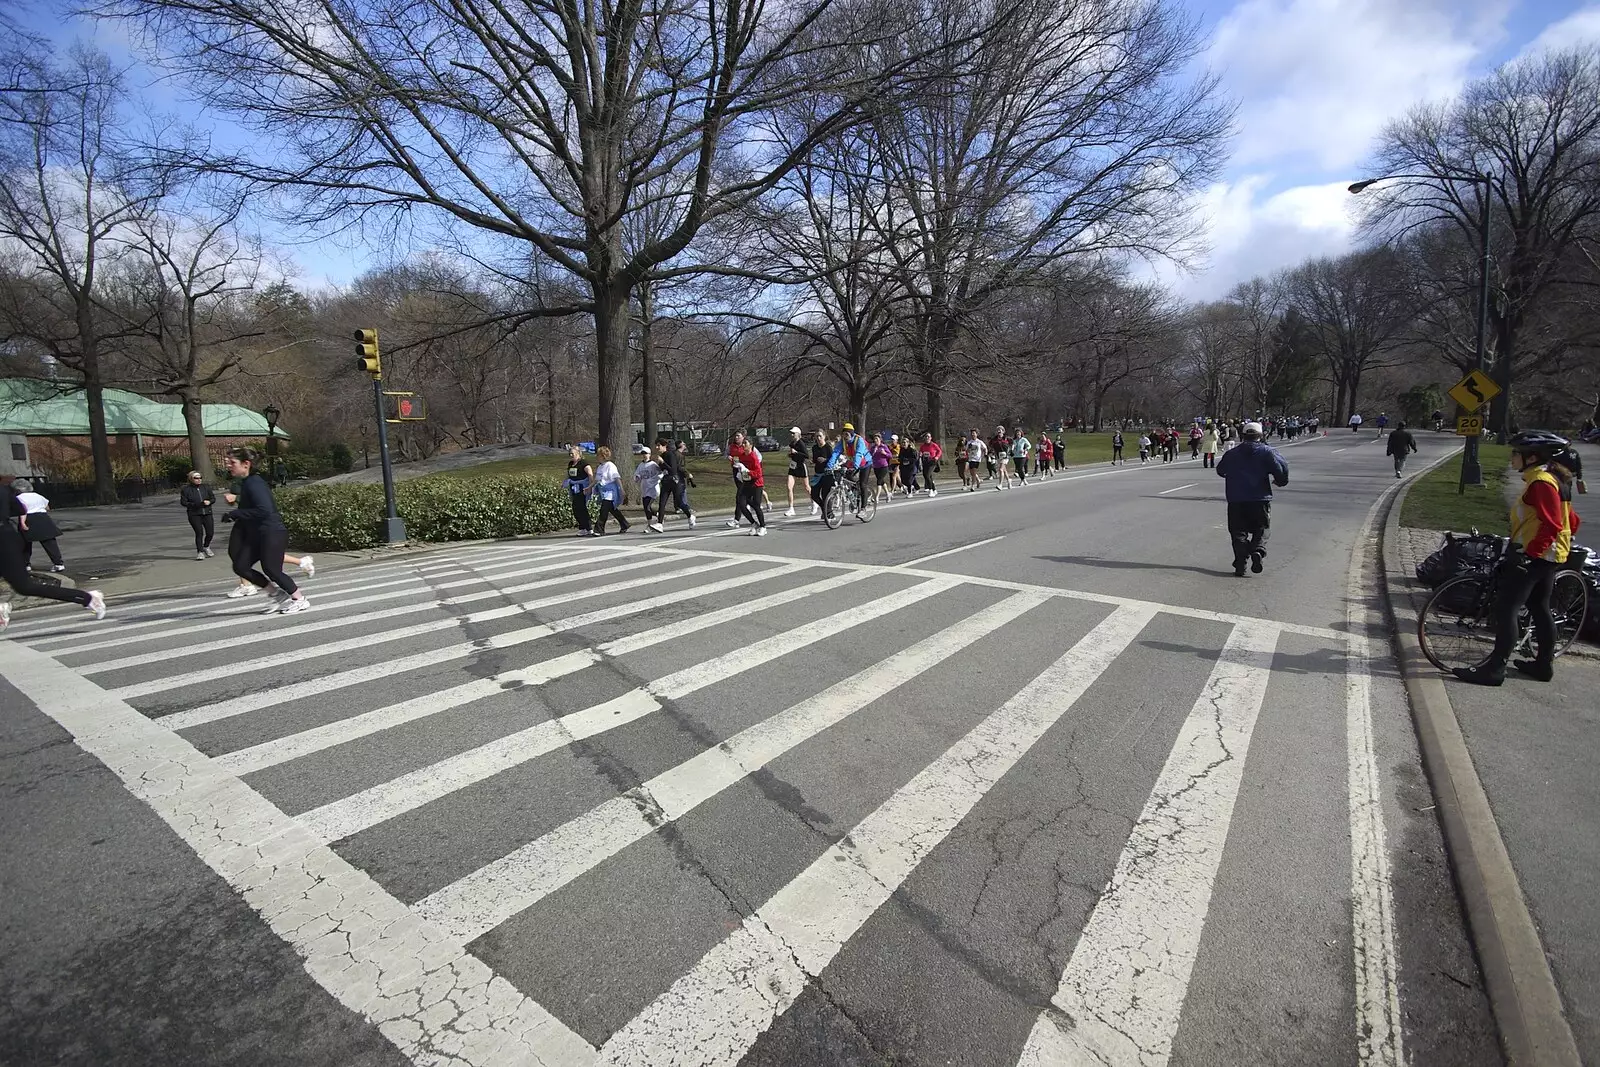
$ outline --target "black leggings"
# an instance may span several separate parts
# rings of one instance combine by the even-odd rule
[[[31,565],[32,548],[35,543],[40,544],[55,566],[64,566],[64,561],[56,538],[50,538],[37,542],[24,538],[24,559],[26,563]]]
[[[588,505],[588,498],[582,493],[568,493],[573,513],[575,523],[578,529],[586,532],[591,530],[591,517]]]
[[[194,532],[196,552],[201,552],[210,546],[214,537],[214,516],[210,513],[201,514],[191,511],[188,515],[188,521]]]
[[[234,535],[230,535],[230,553],[234,573],[259,588],[274,584],[288,594],[294,594],[297,590],[296,583],[282,570],[288,535],[286,529],[253,530],[236,530]],[[235,535],[238,540],[238,551],[235,550]],[[259,563],[260,574],[253,568]]]
[[[599,511],[596,526],[597,532],[603,533],[609,516],[615,516],[620,532],[626,532],[630,525],[618,508],[617,504],[609,500],[601,498],[599,502]]]
[[[752,526],[765,527],[765,520],[761,505],[762,499],[762,488],[747,481],[737,483],[734,515],[735,521],[747,517]]]
[[[1549,561],[1529,559],[1525,567],[1504,568],[1496,574],[1496,636],[1494,649],[1487,665],[1490,669],[1503,671],[1519,635],[1518,617],[1523,606],[1528,607],[1534,639],[1536,662],[1549,663],[1554,659],[1555,631],[1550,602],[1554,579],[1561,565]]]
[[[90,603],[90,594],[82,590],[64,588],[58,584],[41,582],[34,579],[27,569],[25,546],[21,534],[7,523],[0,523],[0,575],[17,596],[30,596],[75,603],[86,606]]]
[[[923,482],[923,488],[931,492],[936,490],[933,474],[935,466],[937,461],[931,458],[924,457],[921,461],[921,467]]]

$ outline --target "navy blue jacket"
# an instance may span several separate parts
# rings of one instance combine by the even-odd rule
[[[1246,440],[1227,451],[1218,461],[1215,468],[1217,474],[1225,479],[1225,495],[1229,503],[1270,501],[1273,496],[1273,485],[1284,486],[1288,483],[1288,465],[1276,450],[1261,442]]]

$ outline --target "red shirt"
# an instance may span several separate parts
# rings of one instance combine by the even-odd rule
[[[741,463],[749,470],[751,483],[757,488],[764,487],[761,453],[748,443],[743,446],[735,446],[730,448],[729,455],[730,461],[735,461]]]
[[[919,450],[920,454],[923,458],[938,461],[942,459],[942,447],[936,442],[930,441],[920,445]]]

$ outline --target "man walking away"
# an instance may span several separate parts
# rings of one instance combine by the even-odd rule
[[[1255,422],[1246,422],[1242,428],[1240,444],[1226,453],[1216,465],[1216,473],[1225,479],[1228,527],[1233,553],[1234,574],[1239,577],[1244,576],[1246,563],[1258,574],[1263,570],[1270,520],[1270,509],[1274,485],[1285,486],[1288,481],[1288,466],[1280,454],[1262,441],[1262,426]]]
[[[1396,429],[1388,435],[1387,454],[1393,458],[1395,478],[1399,480],[1402,476],[1402,470],[1408,454],[1419,450],[1414,437],[1407,428],[1406,424],[1403,420],[1397,423]]]

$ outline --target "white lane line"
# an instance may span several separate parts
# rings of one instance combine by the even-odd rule
[[[662,700],[678,699],[867,622],[880,618],[955,587],[958,581],[928,581],[844,612],[767,638],[672,673],[613,699],[554,720],[549,720],[298,816],[311,833],[326,842],[337,841],[572,743],[657,711]],[[604,644],[596,652],[611,654]]]
[[[895,653],[892,658],[848,678],[680,764],[413,904],[418,913],[447,931],[461,944],[469,943],[664,825],[677,819],[795,747],[845,719],[1010,622],[1024,618],[1047,597],[1019,592],[935,635]]]
[[[1005,535],[1001,535],[914,559],[898,565],[900,567],[912,567],[921,565],[933,560],[993,543],[1003,539]]]
[[[1340,448],[1331,450],[1330,454],[1335,454],[1343,452],[1347,450],[1347,448]]]
[[[454,616],[269,655],[228,665],[228,673],[235,676],[246,676],[315,658],[372,648],[379,645],[521,614],[526,610],[522,604],[511,604],[458,616]],[[631,559],[619,565],[569,574],[472,595],[471,600],[508,595],[516,592],[586,581],[618,573],[627,573],[656,566],[660,561],[651,557]],[[214,666],[184,674],[160,677],[112,689],[119,698],[132,699],[213,680],[219,677]],[[583,589],[582,595],[591,596],[632,587],[628,582]],[[654,571],[650,577],[634,585],[664,580],[667,576]]]
[[[1153,1067],[1166,1064],[1179,1021],[1258,713],[1264,701],[1279,630],[1269,625],[1242,623],[1232,631],[1203,690],[1186,719],[1104,891],[1077,941],[1049,1010],[1040,1015],[1019,1058],[1019,1067],[1078,1065]]]
[[[1358,1061],[1364,1067],[1402,1067],[1405,1063],[1398,986],[1392,889],[1372,717],[1368,634],[1381,632],[1369,624],[1368,591],[1364,568],[1370,547],[1376,545],[1374,526],[1383,501],[1397,490],[1397,485],[1385,491],[1369,511],[1353,550],[1346,581],[1346,614],[1349,631],[1346,676],[1347,786],[1351,833],[1352,931]]]
[[[1195,487],[1198,483],[1192,483],[1176,487],[1161,492],[1156,495],[1167,495],[1176,492]]]
[[[441,608],[445,609],[528,590],[532,584],[506,587],[496,586],[487,590],[451,597],[430,598],[396,608],[347,615],[311,622],[283,620],[281,624],[264,633],[251,633],[250,642],[253,647],[268,641],[336,628],[343,628]],[[336,605],[341,608],[471,585],[480,585],[491,579],[476,577],[433,585],[423,590],[408,590],[352,600]],[[153,655],[149,650],[133,655],[77,667],[85,674],[101,673],[150,663]],[[557,562],[522,568],[496,575],[494,580],[498,581],[580,566],[599,561],[597,556],[592,559]],[[241,640],[236,636],[196,644],[185,644],[181,650],[185,656],[234,648]],[[185,627],[133,639],[139,641],[157,640],[191,632],[213,630],[222,625],[240,625],[236,622]],[[582,571],[541,584],[558,584],[608,573],[604,570]],[[85,649],[74,649],[57,655],[77,654]],[[273,625],[275,617],[268,617],[269,621],[258,625]],[[310,655],[324,654],[313,649]]]
[[[246,694],[160,717],[160,721],[171,729],[181,730],[292,701],[362,684],[408,671],[468,658],[482,651],[515,647],[556,633],[550,622],[535,625],[398,658],[377,662],[256,693]],[[537,611],[543,608],[656,583],[665,579],[657,574],[598,588],[587,588],[522,603],[503,610],[509,613]],[[671,577],[680,578],[737,565],[729,560],[674,571]]]
[[[1024,688],[931,763],[776,894],[686,974],[607,1041],[601,1050],[601,1063],[663,1067],[694,1064],[735,1064],[914,870],[991,789],[1074,704],[1146,626],[1155,613],[1148,609],[1123,607],[1116,610]]]
[[[594,1049],[555,1017],[437,930],[232,775],[225,774],[188,743],[43,654],[8,642],[0,644],[0,673],[73,736],[78,745],[117,775],[131,794],[150,806],[195,853],[233,888],[298,955],[307,973],[342,1005],[362,1016],[417,1065],[539,1064],[548,1067],[584,1067],[594,1061]]]
[[[475,680],[437,692],[427,694],[213,758],[222,766],[241,776],[454,708],[502,692],[508,684],[539,685],[552,679],[548,664],[542,663]],[[700,598],[811,568],[810,564],[799,564],[751,573],[630,603],[568,617],[551,623],[554,632],[573,630]],[[751,611],[764,610],[769,604],[751,600]],[[814,585],[837,583],[837,577]]]

